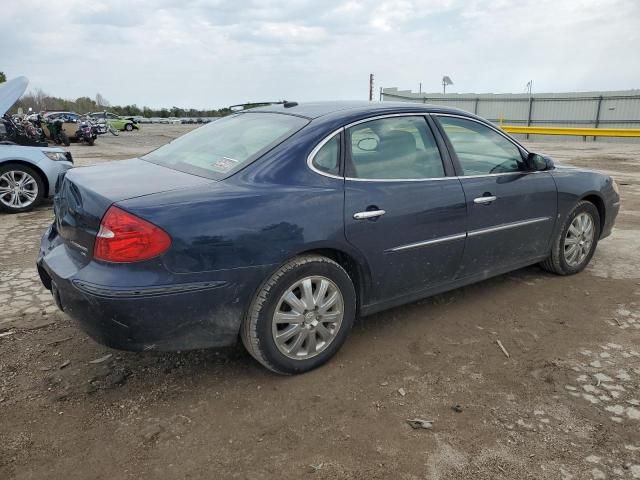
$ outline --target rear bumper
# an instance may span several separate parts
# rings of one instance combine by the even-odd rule
[[[95,278],[108,278],[95,272],[104,273],[105,265],[97,265],[93,262],[83,265],[56,236],[52,241],[48,230],[43,237],[37,265],[43,285],[51,291],[59,307],[77,322],[90,337],[100,343],[116,349],[137,351],[150,350],[170,351],[226,346],[236,343],[241,322],[254,291],[260,283],[262,274],[266,274],[266,266],[246,270],[242,276],[233,270],[209,272],[214,279],[139,286],[118,286],[97,284]],[[111,275],[112,283],[119,276]]]

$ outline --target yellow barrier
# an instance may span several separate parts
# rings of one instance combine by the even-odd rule
[[[599,137],[640,137],[640,129],[608,128],[592,128],[570,127],[556,127],[526,126],[501,125],[501,128],[506,132],[513,134],[527,134],[550,135],[588,136]]]

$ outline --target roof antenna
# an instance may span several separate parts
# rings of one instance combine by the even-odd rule
[[[299,103],[292,101],[291,101],[283,100],[283,104],[284,108],[291,108],[299,105],[297,104]]]

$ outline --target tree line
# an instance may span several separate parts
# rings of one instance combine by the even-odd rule
[[[188,109],[177,107],[155,109],[145,106],[139,107],[135,104],[121,106],[113,105],[99,93],[94,98],[86,97],[80,97],[74,100],[60,98],[50,95],[39,89],[34,89],[20,98],[14,105],[9,113],[16,113],[21,108],[23,112],[28,112],[30,107],[35,112],[51,110],[71,111],[82,114],[106,110],[117,115],[128,116],[158,117],[162,118],[173,117],[212,117],[223,116],[231,112],[228,108],[216,109]],[[6,75],[0,71],[0,83],[6,82]]]
[[[74,100],[65,99],[49,95],[38,88],[21,97],[14,105],[13,110],[17,111],[20,107],[25,113],[30,107],[35,112],[50,110],[72,111],[82,114],[106,110],[117,115],[130,116],[158,117],[162,118],[173,117],[213,117],[222,116],[231,112],[228,108],[218,109],[188,109],[177,107],[154,109],[146,106],[140,107],[135,104],[125,105],[112,105],[99,92],[94,98],[86,97],[80,97]]]

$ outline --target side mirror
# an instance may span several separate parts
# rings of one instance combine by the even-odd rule
[[[548,157],[543,156],[539,154],[533,153],[529,153],[526,159],[526,164],[529,169],[533,171],[541,171],[548,170],[554,168],[553,161]]]

